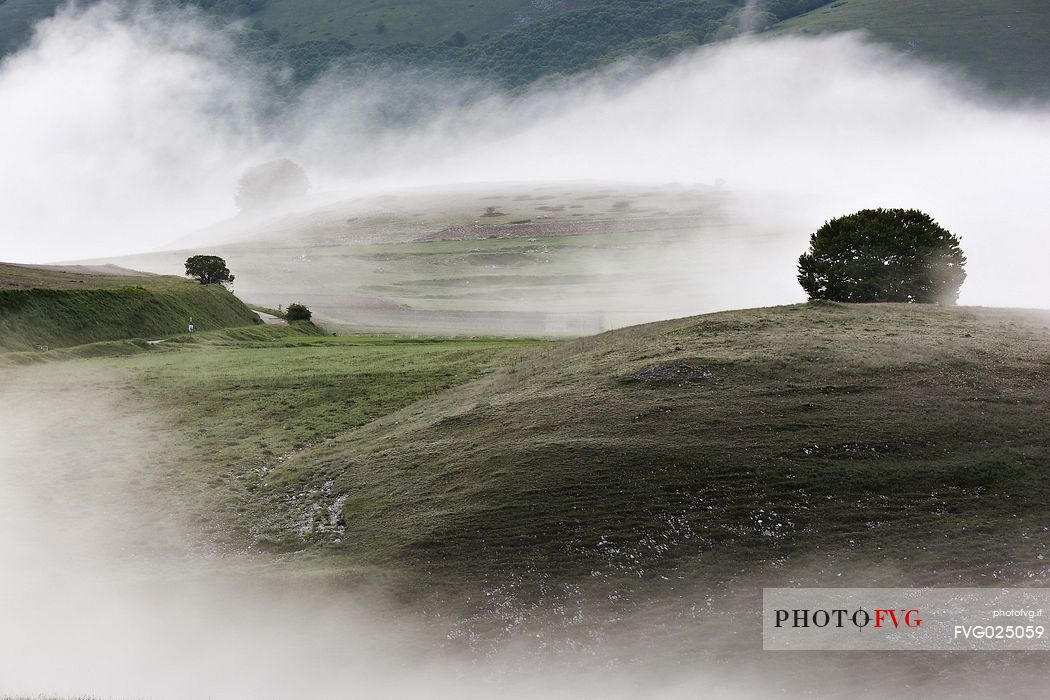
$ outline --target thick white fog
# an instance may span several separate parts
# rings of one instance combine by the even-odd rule
[[[293,99],[283,98],[281,76],[236,59],[229,36],[206,27],[190,14],[131,12],[106,4],[67,12],[39,26],[33,44],[0,64],[0,259],[35,262],[148,250],[234,213],[235,181],[246,166],[280,155],[296,159],[311,174],[315,192],[357,194],[389,189],[466,182],[590,180],[641,183],[711,183],[721,178],[739,196],[747,221],[804,246],[806,235],[830,217],[873,206],[921,207],[962,239],[971,264],[960,302],[994,305],[1050,306],[1050,289],[1040,283],[1050,258],[1050,243],[1043,229],[1050,205],[1044,189],[1050,175],[1050,111],[1043,105],[1001,106],[956,75],[909,60],[858,35],[745,41],[697,51],[655,69],[620,64],[599,75],[511,95],[473,83],[441,82],[393,72],[329,76]]]

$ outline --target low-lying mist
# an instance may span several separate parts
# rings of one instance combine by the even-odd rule
[[[278,70],[254,65],[236,53],[233,30],[216,30],[194,13],[107,3],[65,10],[39,26],[31,44],[0,64],[0,260],[38,262],[146,251],[235,214],[234,188],[245,167],[283,156],[302,164],[314,184],[309,206],[386,192],[474,183],[621,183],[626,187],[715,185],[730,192],[727,229],[741,235],[715,257],[710,243],[588,260],[589,271],[622,278],[618,294],[596,289],[614,307],[648,291],[660,310],[630,309],[644,319],[693,312],[684,296],[706,286],[707,306],[730,307],[797,301],[793,262],[813,230],[830,217],[873,206],[922,208],[962,239],[970,274],[961,303],[1050,307],[1045,277],[1050,247],[1042,227],[1050,211],[1050,107],[998,103],[947,69],[928,66],[856,35],[742,41],[699,50],[660,65],[628,61],[584,77],[560,80],[514,94],[482,83],[391,69],[331,74],[300,90]],[[459,612],[454,599],[428,617],[378,591],[319,583],[273,559],[212,550],[202,524],[185,520],[163,421],[122,387],[126,377],[71,361],[0,373],[0,694],[170,698],[485,697],[757,697],[835,694],[874,698],[920,690],[929,698],[1003,689],[1009,667],[965,657],[834,656],[763,656],[756,644],[755,609],[740,611],[741,633],[729,626],[701,627],[689,619],[637,624],[638,620],[597,621],[583,636],[555,646],[524,631],[478,651],[443,628]],[[710,255],[719,275],[682,284],[694,255]],[[1006,695],[1035,696],[1030,676],[1017,676]],[[710,651],[703,661],[691,659],[692,646]]]
[[[667,619],[658,596],[634,602],[635,616],[562,620],[559,625],[527,625],[491,644],[456,619],[464,601],[453,596],[432,603],[428,614],[400,604],[377,586],[322,585],[271,558],[210,551],[192,524],[178,519],[180,490],[171,483],[173,453],[164,436],[169,429],[124,389],[127,378],[114,366],[74,362],[0,373],[0,572],[0,697],[220,698],[230,700],[265,698],[608,698],[751,698],[843,695],[874,698],[919,689],[924,697],[947,698],[982,689],[1031,698],[1040,663],[997,664],[997,655],[851,655],[848,661],[834,654],[761,654],[755,609],[734,606],[735,595],[754,600],[757,583],[730,592],[696,591],[693,604],[720,610],[712,621],[690,614]],[[479,644],[451,639],[449,625],[478,638]]]
[[[719,697],[753,697],[763,681],[739,670],[676,663],[674,643],[655,650],[617,624],[581,645],[545,650],[539,635],[523,634],[483,648],[449,641],[447,626],[463,601],[446,599],[434,619],[400,606],[379,587],[325,585],[293,573],[270,558],[213,552],[191,523],[180,521],[176,501],[184,494],[170,482],[172,453],[161,420],[134,403],[119,371],[76,362],[0,373],[0,541],[0,697],[221,698],[231,700],[263,698],[486,698],[498,693],[504,697],[696,697],[697,689],[719,689]]]
[[[486,697],[509,676],[522,697],[560,695],[558,682],[526,673],[530,660],[511,651],[499,660],[484,661],[450,648],[417,617],[399,614],[382,595],[311,585],[307,577],[283,578],[275,565],[209,552],[205,540],[171,514],[180,492],[166,481],[164,432],[159,421],[128,401],[119,373],[76,364],[1,374],[0,413],[5,438],[0,442],[0,688],[0,697],[38,696],[42,693],[71,697],[190,698]]]
[[[190,12],[159,12],[105,3],[85,9],[68,9],[39,26],[32,44],[0,65],[0,190],[6,194],[0,212],[0,258],[23,261],[110,255],[156,248],[195,229],[235,214],[233,196],[239,174],[253,164],[275,157],[291,157],[310,173],[316,202],[406,188],[465,183],[579,181],[724,184],[735,195],[737,221],[781,245],[758,245],[739,265],[756,288],[772,283],[765,301],[795,301],[792,251],[801,251],[809,234],[828,218],[873,206],[922,208],[961,238],[971,263],[961,303],[1048,307],[1050,292],[1041,282],[1050,254],[1041,226],[1049,206],[1043,192],[1050,169],[1050,113],[1045,105],[1001,105],[947,69],[928,66],[856,35],[743,41],[702,49],[657,66],[628,61],[585,77],[561,80],[513,94],[479,83],[395,70],[330,74],[304,89],[294,89],[281,74],[238,58],[230,33],[212,29]],[[658,264],[623,272],[637,285],[659,273]],[[784,270],[779,279],[767,279],[773,268]]]

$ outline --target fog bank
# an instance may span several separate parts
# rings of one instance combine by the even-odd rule
[[[282,155],[301,163],[312,178],[315,196],[353,196],[393,189],[470,182],[616,181],[642,183],[726,183],[739,200],[741,220],[784,238],[786,249],[802,249],[809,233],[830,217],[873,206],[922,208],[962,239],[971,264],[961,303],[1050,307],[1050,290],[1040,282],[1050,257],[1050,245],[1041,228],[1050,207],[1043,192],[1050,170],[1050,113],[1045,106],[1003,106],[974,91],[958,76],[905,58],[858,35],[743,41],[699,50],[655,68],[620,63],[604,72],[511,95],[476,83],[435,79],[396,71],[330,75],[289,99],[279,76],[235,57],[231,36],[208,28],[189,13],[130,12],[107,3],[84,10],[68,10],[40,26],[31,46],[0,64],[0,192],[0,259],[36,262],[148,250],[232,214],[236,179],[246,166]]]
[[[535,616],[535,624],[520,625],[493,644],[485,638],[485,622],[476,628],[459,618],[467,589],[436,602],[429,617],[399,606],[381,592],[356,586],[320,586],[272,558],[213,553],[191,523],[181,522],[179,502],[188,492],[169,481],[178,452],[166,438],[171,428],[135,399],[127,377],[116,363],[75,361],[0,371],[0,583],[0,697],[100,697],[241,700],[261,698],[638,698],[749,698],[836,696],[879,698],[897,694],[944,698],[994,693],[1014,697],[1035,697],[1045,675],[1041,655],[907,654],[762,653],[756,611],[738,602],[757,599],[761,584],[744,573],[731,591],[705,589],[681,594],[687,613],[667,616],[667,587],[656,580],[649,593],[632,601],[633,616],[603,617],[601,595],[566,620],[554,605],[546,626],[540,609],[498,611],[496,625],[520,614]],[[824,559],[800,553],[785,577]],[[477,645],[449,641],[450,624],[467,640],[477,635]]]
[[[257,698],[434,698],[637,697],[642,694],[673,698],[695,697],[696,689],[717,681],[728,697],[742,697],[755,682],[716,670],[675,667],[649,649],[633,648],[629,633],[609,649],[581,648],[570,657],[539,653],[536,640],[515,640],[481,654],[445,638],[443,628],[360,586],[322,587],[266,558],[211,553],[190,523],[179,521],[179,499],[187,495],[168,479],[174,458],[162,420],[133,402],[121,372],[86,362],[0,371],[0,421],[5,427],[0,457],[0,697],[101,697],[246,700]],[[439,618],[451,620],[462,601],[447,600]]]

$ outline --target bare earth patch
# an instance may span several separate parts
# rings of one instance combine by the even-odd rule
[[[713,374],[705,367],[692,361],[678,359],[650,366],[642,371],[629,376],[628,378],[636,381],[686,383],[713,380]]]

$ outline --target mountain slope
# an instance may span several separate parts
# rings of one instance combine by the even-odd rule
[[[426,3],[371,5],[367,11],[355,12],[317,0],[305,12],[274,0],[253,17],[254,41],[249,41],[261,57],[291,63],[300,79],[307,79],[337,62],[367,65],[385,63],[476,77],[513,87],[528,84],[541,77],[579,71],[624,55],[642,52],[661,55],[722,37],[735,26],[738,4],[730,0],[664,0],[655,3],[636,0],[549,3],[495,2],[479,12],[460,2],[437,5]],[[374,19],[375,23],[370,32],[360,25]]]
[[[528,0],[503,0],[481,3],[466,0],[397,2],[368,0],[158,0],[157,7],[192,6],[205,12],[218,25],[236,25],[238,41],[259,60],[292,66],[298,81],[307,81],[330,67],[346,63],[362,65],[389,64],[470,76],[511,86],[523,85],[545,76],[580,71],[629,54],[644,54],[659,58],[696,45],[733,36],[743,28],[761,27],[831,1],[827,0],[769,0],[767,12],[745,12],[743,0]],[[54,0],[7,0],[0,4],[0,53],[12,51],[28,38],[31,24],[52,14],[59,3]]]
[[[1050,43],[1046,39],[1050,34],[1050,5],[1042,0],[954,0],[948,3],[937,0],[839,0],[827,6],[779,24],[775,32],[800,32],[813,33],[855,30],[866,30],[877,40],[888,42],[916,55],[962,68],[995,89],[1019,96],[1034,95],[1044,97],[1050,95]]]
[[[491,0],[481,3],[471,0],[445,0],[441,3],[397,0],[343,0],[337,3],[330,0],[268,0],[252,17],[263,29],[277,29],[283,42],[292,43],[328,39],[346,40],[361,48],[389,46],[403,43],[438,44],[449,39],[458,31],[471,39],[523,27],[535,20],[570,8],[595,4],[594,0],[559,0],[552,2],[535,2],[528,0]]]
[[[6,0],[0,3],[0,57],[16,50],[29,38],[33,25],[53,15],[57,8],[62,4],[61,0]]]
[[[553,0],[503,0],[481,3],[466,0],[397,2],[382,0],[161,0],[160,5],[192,5],[207,12],[219,24],[238,23],[240,40],[258,59],[290,65],[302,82],[334,65],[391,63],[480,77],[514,87],[548,76],[576,72],[631,54],[660,58],[705,43],[727,39],[742,30],[773,30],[773,34],[863,30],[908,52],[957,67],[999,91],[1019,97],[1050,95],[1050,47],[1044,39],[1050,29],[1050,7],[1040,0],[961,0],[949,3],[932,0],[768,0],[756,4],[735,0]],[[24,43],[32,23],[51,15],[60,4],[55,0],[6,0],[0,3],[0,56]]]

